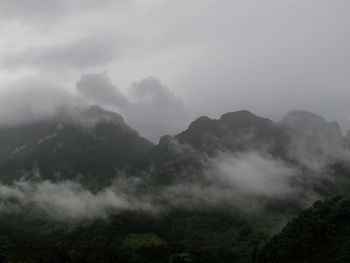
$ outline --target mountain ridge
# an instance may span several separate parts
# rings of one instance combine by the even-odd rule
[[[48,118],[18,127],[1,127],[0,132],[0,144],[2,145],[0,153],[0,173],[7,174],[13,173],[18,174],[17,178],[25,171],[31,172],[34,164],[38,166],[44,178],[51,178],[53,174],[62,173],[63,178],[71,178],[81,174],[93,173],[88,177],[102,173],[104,177],[111,177],[116,175],[116,167],[121,167],[138,159],[142,159],[153,145],[153,144],[141,136],[133,129],[128,126],[119,114],[105,110],[98,106],[93,106],[86,108],[62,109],[56,114]]]

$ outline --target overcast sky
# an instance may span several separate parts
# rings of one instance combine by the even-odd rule
[[[20,112],[47,110],[51,102],[55,105],[68,101],[84,100],[119,111],[130,125],[136,128],[143,135],[155,141],[161,134],[168,133],[173,134],[185,128],[190,120],[201,115],[218,117],[224,112],[247,109],[257,114],[278,121],[288,110],[301,109],[314,112],[339,122],[344,131],[350,128],[350,0],[344,0],[191,0],[0,0],[0,123],[12,119],[21,120],[29,115],[18,116]]]

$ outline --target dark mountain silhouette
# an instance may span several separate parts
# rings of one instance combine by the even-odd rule
[[[24,171],[29,172],[33,177],[35,172],[40,170],[40,176],[53,179],[55,175],[62,179],[75,177],[79,174],[86,178],[97,181],[107,177],[115,176],[117,169],[137,160],[144,158],[153,144],[144,138],[140,137],[137,132],[128,126],[119,114],[105,110],[98,106],[93,106],[86,108],[63,108],[56,115],[33,123],[14,127],[0,127],[0,143],[1,147],[0,158],[0,171],[3,179],[13,179],[14,174],[23,175]]]
[[[207,117],[201,117],[191,123],[187,130],[186,130],[174,137],[181,143],[188,144],[198,150],[203,151],[209,154],[212,154],[218,151],[230,151],[234,152],[255,149],[255,150],[260,149],[275,154],[283,155],[285,152],[285,146],[288,141],[288,138],[285,129],[279,126],[271,120],[257,116],[246,110],[223,114],[220,119],[211,119]]]
[[[350,165],[347,147],[350,143],[350,135],[343,137],[337,124],[330,122],[315,114],[302,111],[291,111],[279,124],[245,110],[223,114],[219,119],[201,117],[192,122],[187,129],[174,136],[166,135],[155,146],[126,124],[119,114],[105,110],[98,106],[77,108],[63,108],[50,117],[18,126],[0,126],[0,204],[0,262],[193,262],[239,262],[244,263],[261,262],[349,262],[349,198],[337,198],[324,202],[317,202],[311,209],[300,212],[305,198],[316,200],[339,194],[347,195],[350,190]],[[48,199],[40,200],[41,195],[35,195],[36,186],[43,181],[58,185],[64,180],[76,182],[67,192],[73,196],[76,204],[87,204],[79,200],[87,196],[90,201],[98,198],[96,204],[103,207],[104,201],[117,200],[124,205],[141,203],[140,208],[102,211],[109,215],[108,219],[78,219],[71,222],[61,221],[48,214],[45,206]],[[292,194],[285,199],[276,195],[264,195],[250,196],[229,181],[232,172],[238,173],[243,170],[248,178],[242,178],[244,183],[260,183],[260,176],[269,180],[267,190],[280,185]],[[300,216],[287,225],[281,233],[268,241],[271,236],[289,218],[301,212]],[[241,158],[232,163],[225,159],[217,164],[217,157]],[[68,197],[54,207],[58,209],[70,202]],[[215,173],[223,170],[225,178],[217,178]],[[224,198],[221,204],[215,202],[216,195]],[[19,185],[13,182],[20,178],[27,178]],[[156,207],[157,212],[142,209],[142,205],[149,209]],[[28,193],[31,198],[28,202],[22,200]],[[289,173],[276,176],[276,170]],[[238,165],[240,169],[231,171],[232,165]],[[122,192],[114,196],[114,187]],[[251,159],[258,168],[251,169]],[[242,201],[250,210],[237,203]],[[244,160],[244,153],[248,153],[248,161]],[[213,169],[222,164],[221,170]],[[49,204],[57,204],[49,198]]]

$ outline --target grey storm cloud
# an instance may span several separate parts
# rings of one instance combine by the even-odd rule
[[[189,116],[186,106],[181,99],[176,96],[164,85],[155,77],[147,77],[138,82],[134,82],[130,88],[130,96],[124,95],[112,81],[106,73],[93,73],[83,75],[77,83],[77,89],[82,96],[94,103],[114,109],[124,116],[127,122],[144,136],[156,142],[163,134],[171,134],[183,128],[184,122]]]
[[[67,1],[63,0],[64,1],[54,1],[32,0],[25,1],[15,0],[5,0],[0,2],[0,13],[2,18],[13,18],[33,20],[38,22],[43,20],[48,21],[67,12],[68,10]]]
[[[171,92],[168,87],[164,85],[155,77],[147,77],[140,81],[133,84],[131,88],[131,93],[136,100],[132,103],[135,110],[131,109],[129,113],[127,113],[127,117],[129,117],[131,123],[135,123],[135,127],[145,131],[146,136],[156,140],[165,134],[171,134],[184,128],[184,123],[189,120],[190,116],[187,105],[179,98]]]
[[[29,123],[49,116],[55,113],[60,107],[67,106],[79,105],[83,102],[78,100],[70,94],[58,86],[53,85],[42,80],[34,79],[25,79],[8,86],[9,90],[0,96],[0,125],[17,125],[25,123]]]
[[[57,1],[35,0],[28,0],[24,1],[18,0],[2,0],[0,3],[0,12],[1,16],[0,20],[7,19],[11,19],[20,21],[25,24],[32,23],[37,26],[43,27],[57,23],[60,19],[66,15],[68,15],[72,12],[77,10],[81,11],[84,10],[95,9],[110,3],[114,1],[110,0],[104,0],[100,1],[88,0],[61,0]]]
[[[100,36],[93,36],[95,37],[83,38],[71,43],[53,45],[39,48],[37,47],[32,47],[22,51],[12,52],[6,53],[3,58],[1,64],[4,69],[14,69],[26,67],[32,67],[47,71],[62,71],[73,68],[84,69],[94,66],[104,65],[116,59],[121,54],[120,45],[116,39],[107,39]]]
[[[58,85],[52,85],[49,81],[33,78],[25,78],[6,86],[5,92],[0,95],[0,125],[16,125],[27,123],[45,118],[54,114],[63,107],[68,107],[81,106],[95,104],[105,107],[121,114],[129,125],[137,130],[143,136],[155,142],[164,134],[173,134],[185,128],[185,123],[190,121],[190,116],[187,107],[184,102],[175,95],[155,77],[147,77],[138,82],[134,82],[130,88],[131,95],[123,93],[113,82],[106,72],[98,73],[83,74],[80,79],[76,84],[76,90],[78,94],[70,93]]]
[[[111,80],[106,73],[91,73],[82,75],[80,80],[77,83],[76,87],[79,92],[88,99],[93,101],[99,104],[106,105],[111,105],[109,104],[115,105],[118,107],[125,107],[130,103],[125,95],[121,93],[117,86],[113,84]]]

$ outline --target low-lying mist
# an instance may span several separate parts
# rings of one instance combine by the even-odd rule
[[[47,180],[38,182],[27,180],[20,180],[14,182],[12,186],[4,185],[0,185],[0,211],[14,213],[20,213],[26,211],[44,212],[48,215],[61,220],[68,219],[99,218],[105,218],[111,213],[128,210],[141,210],[152,211],[156,208],[151,203],[144,199],[139,201],[137,197],[127,193],[130,189],[126,192],[122,191],[118,182],[96,193],[85,188],[82,184],[69,180],[55,183]],[[131,182],[127,187],[132,187]]]
[[[199,156],[204,167],[195,174],[179,170],[178,172],[186,175],[180,180],[174,180],[167,184],[160,185],[153,181],[152,168],[146,173],[129,175],[124,172],[118,173],[108,186],[98,191],[91,191],[78,181],[68,180],[57,182],[45,180],[35,180],[23,179],[16,181],[11,185],[0,185],[0,211],[11,213],[20,213],[28,210],[40,212],[59,220],[76,220],[94,218],[105,218],[109,215],[125,211],[141,211],[156,215],[174,209],[223,209],[227,211],[239,211],[245,213],[259,213],[266,212],[266,206],[271,202],[283,204],[291,203],[296,207],[304,208],[321,197],[305,182],[308,175],[302,174],[299,168],[263,152],[255,151],[249,151],[238,153],[221,152],[211,158],[203,154]],[[179,145],[176,147],[189,147]]]

